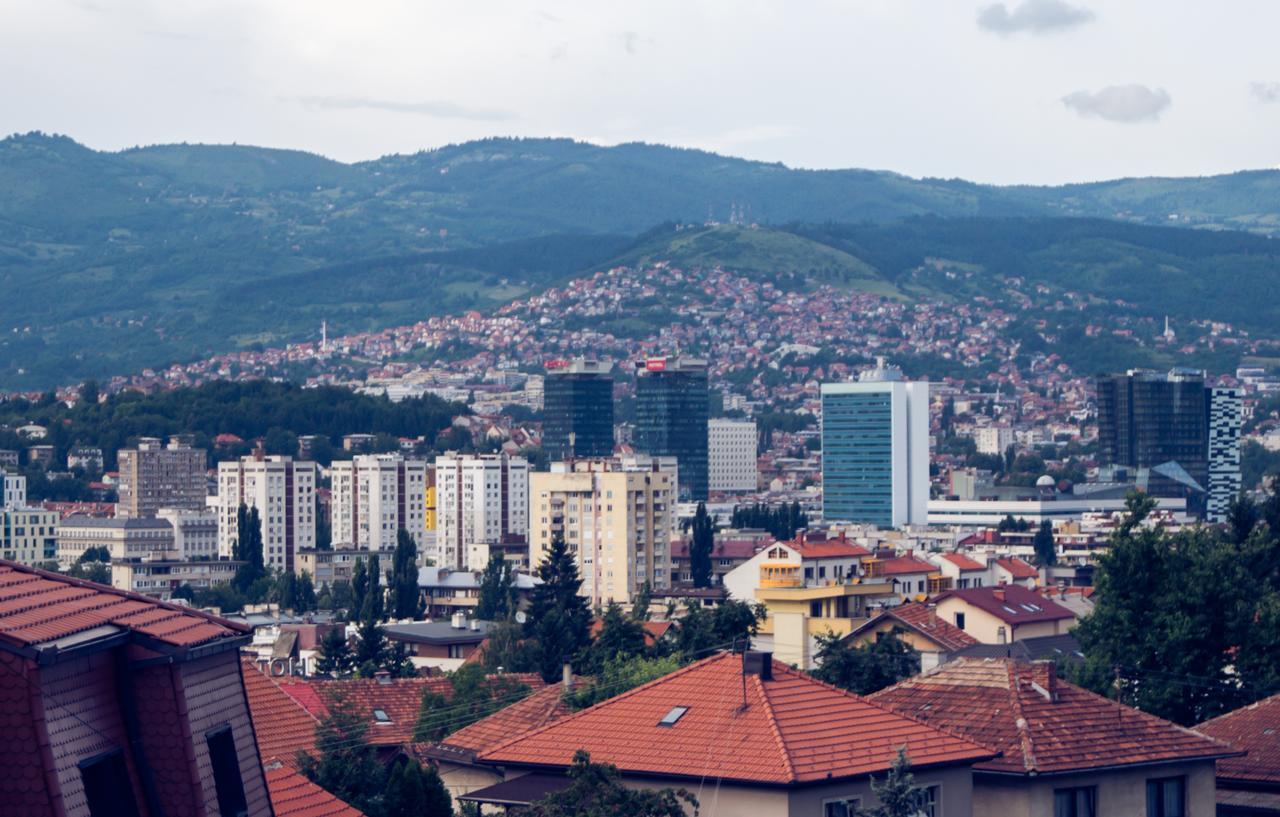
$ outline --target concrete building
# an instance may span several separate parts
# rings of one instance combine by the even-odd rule
[[[367,550],[360,548],[341,548],[337,549],[303,549],[295,552],[295,571],[300,574],[305,570],[312,578],[314,586],[318,589],[325,584],[332,586],[335,581],[350,581],[356,560],[365,558],[368,554]]]
[[[437,566],[459,569],[482,569],[488,560],[489,545],[501,543],[505,537],[526,535],[529,528],[529,466],[525,459],[504,454],[466,455],[446,453],[435,460],[437,521],[437,533],[434,550],[428,553]]]
[[[19,505],[0,509],[0,558],[35,566],[55,560],[57,556],[57,540],[56,533],[59,517],[56,512]]]
[[[159,438],[141,438],[136,448],[119,450],[117,458],[120,477],[118,515],[150,518],[161,508],[200,510],[205,509],[207,490],[207,451],[196,449],[179,440],[171,439],[167,446],[162,446]]]
[[[426,512],[429,464],[424,460],[408,459],[399,454],[358,455],[351,460],[333,462],[330,469],[332,508],[332,542],[335,547],[389,552],[395,549],[399,529],[407,530],[422,551],[426,548]]]
[[[926,524],[929,490],[929,382],[906,382],[898,369],[886,366],[881,358],[875,369],[861,373],[858,382],[821,385],[823,473],[823,514],[825,522],[861,522],[888,528],[909,524]]]
[[[758,436],[755,421],[715,418],[708,421],[708,442],[709,490],[713,492],[752,492],[758,488],[757,469],[757,456]]]
[[[986,426],[975,429],[974,434],[974,441],[978,453],[1003,456],[1007,449],[1017,441],[1014,430],[1007,426]]]
[[[927,520],[929,525],[970,526],[995,526],[1008,516],[1037,525],[1043,520],[1082,519],[1088,514],[1122,512],[1126,508],[1123,496],[1092,497],[1087,495],[1064,494],[1040,498],[972,500],[930,499],[927,505]],[[1187,503],[1186,498],[1156,497],[1157,508],[1171,512],[1181,519],[1186,519]]]
[[[108,551],[112,560],[136,560],[176,557],[176,552],[173,526],[169,520],[157,518],[123,517],[106,518],[75,515],[64,518],[57,526],[57,560],[64,569],[74,564],[91,548],[104,548]]]
[[[613,422],[614,416],[612,362],[579,358],[569,361],[547,361],[544,383],[542,448],[550,459],[560,460],[582,457],[607,457],[613,453]]]
[[[157,519],[168,520],[173,530],[174,549],[180,558],[190,560],[218,558],[218,518],[216,512],[207,509],[197,510],[162,508],[157,513]]]
[[[1208,419],[1208,495],[1206,505],[1206,519],[1212,523],[1225,522],[1231,501],[1239,495],[1242,487],[1240,437],[1242,425],[1242,398],[1239,390],[1230,388],[1210,388],[1209,392]]]
[[[530,480],[531,508],[529,534],[531,565],[538,566],[556,534],[561,534],[577,558],[583,581],[581,592],[597,603],[626,602],[648,582],[654,590],[668,587],[670,574],[670,544],[676,485],[673,473],[660,470],[624,470],[616,461],[601,459],[552,464],[551,472],[532,473]]]
[[[104,469],[104,456],[102,450],[96,447],[78,446],[68,451],[67,464],[68,470],[73,471],[80,470],[91,475],[101,475]]]
[[[316,465],[311,462],[298,462],[287,456],[268,456],[259,453],[234,461],[220,463],[218,470],[218,548],[220,557],[231,558],[238,538],[237,515],[240,505],[257,508],[260,519],[265,565],[272,568],[294,571],[294,555],[298,550],[316,547]]]
[[[244,563],[239,561],[198,559],[194,560],[161,558],[149,560],[113,560],[110,565],[111,583],[116,589],[143,594],[167,601],[172,599],[173,592],[184,585],[196,590],[204,590],[217,585],[226,584],[233,580],[238,569]]]
[[[0,508],[19,508],[26,507],[27,501],[27,485],[25,476],[13,474],[0,470]]]
[[[637,450],[651,455],[676,457],[679,463],[679,494],[692,500],[706,500],[708,491],[708,430],[709,402],[707,362],[702,359],[683,356],[670,357],[652,357],[636,364],[636,423],[634,433],[634,444]]]

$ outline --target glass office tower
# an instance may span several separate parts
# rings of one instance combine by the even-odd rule
[[[575,458],[595,458],[612,456],[614,444],[614,415],[612,363],[578,358],[571,361],[552,361],[547,363],[547,374],[544,380],[543,447],[552,462]]]
[[[671,456],[677,458],[680,495],[692,500],[706,500],[708,493],[708,435],[709,391],[707,362],[690,356],[649,358],[637,363],[635,445],[636,450],[655,456]]]
[[[1189,491],[1203,492],[1208,481],[1208,397],[1202,371],[1182,368],[1163,373],[1140,369],[1099,377],[1097,383],[1099,462],[1105,466],[1122,466],[1135,469],[1162,469],[1150,474],[1146,488],[1152,495],[1183,496]],[[1194,483],[1194,487],[1174,476],[1181,473],[1170,468],[1168,464],[1176,464]]]

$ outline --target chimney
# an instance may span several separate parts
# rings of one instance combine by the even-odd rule
[[[571,691],[573,686],[573,672],[571,664],[566,660],[562,666],[562,686],[563,692],[567,693]]]
[[[997,601],[1004,602],[1005,600],[1005,593],[1003,589],[995,589],[993,592],[993,596]]]
[[[455,612],[451,618],[451,626],[455,629],[466,629],[466,622],[465,615],[461,612]]]
[[[469,629],[474,632],[478,632],[479,628],[478,625],[478,621],[475,619],[471,619],[469,622]]]
[[[748,650],[744,652],[743,663],[743,675],[758,675],[762,681],[772,680],[772,652]]]

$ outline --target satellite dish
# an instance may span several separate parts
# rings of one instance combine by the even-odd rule
[[[527,617],[526,613],[522,611],[518,611],[515,615],[515,621],[520,624],[526,623]]]

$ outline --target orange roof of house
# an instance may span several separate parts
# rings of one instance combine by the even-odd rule
[[[859,558],[869,556],[871,551],[854,543],[843,542],[838,540],[816,542],[808,541],[798,544],[792,544],[791,547],[799,553],[803,559],[846,558]]]
[[[938,567],[929,562],[917,558],[913,556],[895,557],[880,560],[878,569],[881,575],[897,575],[938,572]]]
[[[107,586],[42,570],[6,560],[0,560],[0,640],[18,647],[32,647],[105,626],[122,628],[174,647],[186,647],[204,644],[223,638],[243,636],[250,631],[247,625],[236,623],[196,610]]]
[[[1248,752],[1246,756],[1219,760],[1217,773],[1219,778],[1280,785],[1280,693],[1205,722],[1195,727],[1196,731]]]
[[[1000,752],[1001,756],[975,764],[975,769],[1026,774],[1077,771],[1180,760],[1211,759],[1232,755],[1230,746],[1057,679],[1051,662],[1024,663],[1009,659],[958,659],[871,695],[869,700],[899,713],[961,734],[973,741]]]
[[[1000,558],[995,560],[996,565],[1007,571],[1016,579],[1038,578],[1039,574],[1038,570],[1033,566],[1021,559],[1014,557],[1012,558]]]
[[[272,809],[276,817],[365,817],[365,813],[347,804],[311,781],[287,764],[276,760],[264,763],[264,770]]]
[[[517,738],[479,755],[482,761],[533,766],[567,767],[578,748],[588,750],[595,761],[612,763],[623,771],[690,778],[705,777],[769,785],[784,785],[866,775],[887,770],[899,747],[905,745],[916,767],[944,764],[966,764],[993,756],[990,751],[967,740],[894,713],[773,660],[771,681],[754,674],[746,676],[744,704],[743,656],[722,652]],[[676,706],[688,709],[672,726],[658,725]]]
[[[315,730],[319,722],[317,717],[303,708],[299,702],[285,692],[277,683],[248,662],[242,662],[241,669],[260,756],[264,758],[277,757],[289,763],[294,763],[299,750],[313,752],[315,748]]]
[[[945,553],[940,556],[963,571],[969,571],[986,570],[985,565],[969,557],[959,553]]]
[[[956,651],[980,643],[977,639],[939,617],[931,605],[912,603],[889,608],[871,619],[851,632],[850,637],[870,629],[885,619],[893,619],[919,634],[934,641],[937,645],[948,651]]]
[[[513,736],[523,734],[559,720],[574,712],[564,701],[564,690],[562,684],[550,684],[523,699],[448,735],[440,744],[447,750],[459,750],[474,755],[509,742]]]

